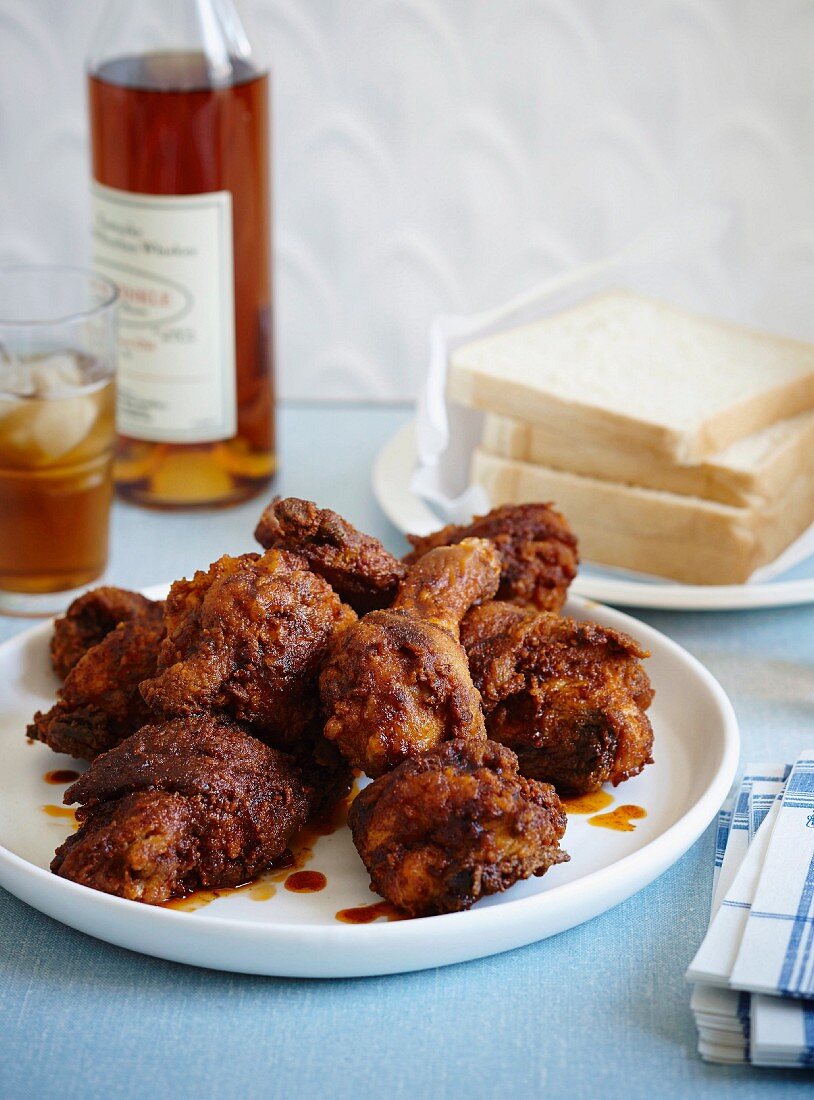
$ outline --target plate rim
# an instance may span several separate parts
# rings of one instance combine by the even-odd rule
[[[481,946],[446,961],[453,963],[511,950],[592,919],[641,890],[662,874],[694,844],[724,801],[737,771],[740,745],[738,722],[731,701],[712,673],[693,655],[662,632],[614,608],[603,607],[592,600],[573,595],[571,611],[588,615],[598,609],[619,620],[618,628],[635,631],[645,646],[652,638],[703,684],[720,720],[720,762],[688,809],[671,825],[639,849],[585,875],[544,893],[514,898],[505,905],[395,922],[375,922],[363,926],[318,924],[304,925],[291,921],[262,922],[197,912],[191,925],[192,914],[147,905],[95,891],[52,874],[0,844],[0,884],[17,897],[64,924],[119,946],[131,947],[130,927],[148,934],[184,927],[195,934],[184,938],[189,945],[205,945],[210,936],[231,932],[240,944],[280,949],[307,944],[333,948],[353,942],[375,957],[378,950],[397,952],[434,939],[433,932],[443,929],[445,942],[458,928],[467,928],[467,940],[475,939]],[[273,969],[252,967],[249,972],[298,977],[335,977],[395,973],[447,964],[434,958],[419,966],[388,961],[365,965],[353,953],[350,968],[327,967],[319,973],[296,966],[289,970],[273,961]],[[539,937],[527,931],[507,946],[491,947],[489,929],[508,931],[517,924],[529,928],[523,918],[534,908],[551,909],[550,919],[561,921],[558,928]],[[124,916],[122,935],[104,935],[88,929],[82,913]],[[205,967],[207,962],[183,957],[185,945],[170,944],[168,948],[131,948],[149,954]],[[0,651],[21,647],[50,630],[50,621],[20,632],[0,646]],[[600,895],[604,900],[592,915],[572,917],[568,911]],[[41,889],[55,902],[46,908],[30,897]],[[145,595],[159,597],[167,591],[168,584],[141,589]],[[33,889],[19,891],[19,882],[29,881]],[[61,899],[67,912],[56,915]],[[211,964],[217,969],[235,969]]]
[[[609,605],[659,610],[703,611],[752,610],[800,606],[814,602],[814,578],[735,585],[690,585],[668,580],[652,582],[638,581],[634,578],[596,577],[579,573],[569,590],[575,594]],[[414,493],[402,474],[409,462],[410,468],[415,455],[415,418],[411,419],[394,433],[379,450],[374,461],[372,476],[372,489],[377,503],[388,519],[402,534],[406,534],[402,509],[393,504],[392,478],[398,476],[399,488],[408,494],[416,506],[416,514],[425,515],[431,531],[443,524],[422,499]]]

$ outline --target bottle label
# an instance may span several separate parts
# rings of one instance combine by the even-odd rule
[[[231,193],[227,191],[181,196],[160,196],[120,191],[92,183],[93,260],[96,268],[116,282],[120,290],[117,420],[120,433],[140,441],[200,443],[230,438],[236,434],[236,382]]]

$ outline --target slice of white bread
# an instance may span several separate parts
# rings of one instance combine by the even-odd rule
[[[814,345],[761,333],[730,323],[699,316],[620,289],[606,293],[539,321],[466,344],[450,355],[447,397],[469,407],[527,420],[569,434],[602,431],[608,442],[641,450],[644,459],[656,456],[673,463],[695,463],[781,420],[814,408]]]
[[[473,480],[484,487],[492,506],[538,500],[553,502],[567,517],[578,537],[582,559],[695,584],[733,584],[745,582],[757,568],[772,561],[814,521],[814,479],[807,473],[797,476],[783,497],[764,507],[745,508],[596,479],[507,459],[475,449],[472,467]]]
[[[658,456],[644,456],[641,450],[617,440],[615,448],[600,429],[578,434],[566,432],[555,426],[547,428],[516,419],[489,414],[484,420],[482,448],[492,454],[597,478],[657,489],[743,507],[764,505],[784,495],[801,472],[807,469],[814,480],[814,412],[807,412],[777,423],[733,444],[717,455],[693,465],[678,465]]]

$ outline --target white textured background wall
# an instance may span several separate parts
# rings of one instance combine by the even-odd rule
[[[412,395],[425,362],[428,325],[435,312],[473,309],[496,303],[541,277],[610,251],[670,210],[708,199],[732,203],[739,218],[730,265],[766,265],[793,280],[796,267],[814,260],[814,0],[243,0],[238,2],[257,45],[274,63],[275,213],[279,368],[283,395],[383,399]],[[75,261],[86,257],[87,140],[82,60],[103,0],[0,0],[0,260]]]

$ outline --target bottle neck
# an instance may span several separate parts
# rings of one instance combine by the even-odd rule
[[[90,74],[103,80],[127,86],[165,90],[193,90],[197,88],[228,86],[256,77],[263,71],[254,61],[248,39],[231,0],[140,0],[110,0],[94,37],[87,65]]]

